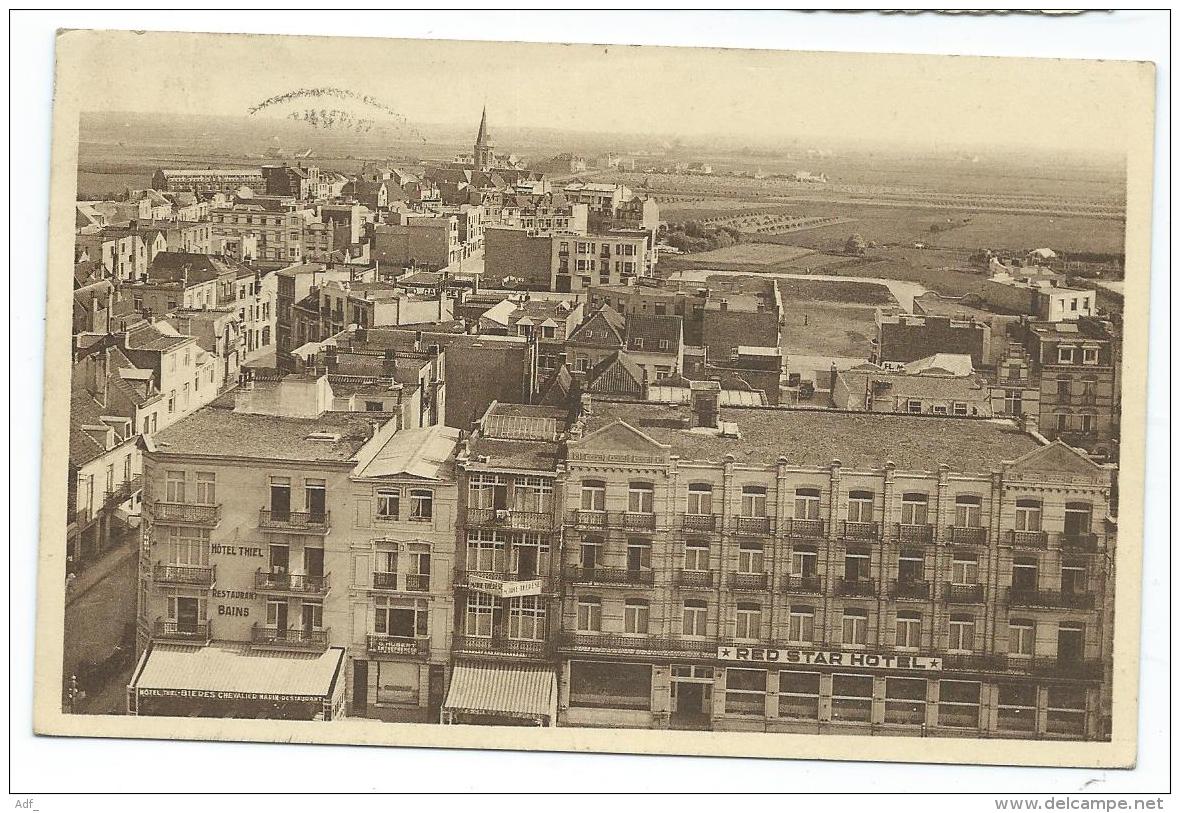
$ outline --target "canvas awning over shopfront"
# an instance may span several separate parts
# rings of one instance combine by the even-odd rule
[[[449,691],[443,709],[444,719],[450,718],[451,722],[461,722],[464,714],[481,718],[498,717],[530,721],[540,725],[552,725],[555,721],[557,697],[556,675],[553,669],[537,666],[501,664],[459,664],[454,667]]]

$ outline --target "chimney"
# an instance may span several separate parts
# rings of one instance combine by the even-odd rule
[[[836,364],[833,362],[831,365],[829,375],[829,391],[834,392],[836,382],[838,373]]]
[[[690,381],[690,403],[691,407],[690,422],[690,428],[704,427],[714,429],[718,428],[721,393],[721,382],[716,380]]]
[[[421,345],[423,336],[423,332],[420,330],[416,330],[414,337],[414,348],[415,352],[421,352]]]
[[[328,373],[334,373],[337,368],[337,350],[334,346],[330,346],[325,349],[324,354],[325,367],[326,367]]]

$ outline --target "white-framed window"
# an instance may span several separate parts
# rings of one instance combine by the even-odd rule
[[[762,606],[756,603],[738,602],[736,612],[736,619],[735,638],[742,640],[759,640],[761,636],[762,614]]]
[[[820,686],[820,673],[781,670],[779,674],[779,716],[783,718],[817,720],[819,716]]]
[[[624,632],[631,634],[648,634],[650,619],[650,605],[646,599],[630,598],[625,600],[624,607]]]
[[[1099,350],[1096,348],[1091,348],[1087,347],[1082,349],[1082,363],[1089,365],[1097,365],[1099,362]]]
[[[948,650],[955,652],[972,652],[975,648],[976,619],[973,615],[951,615],[949,622],[949,633]]]
[[[863,647],[867,644],[868,621],[867,611],[859,608],[847,608],[843,611],[842,622],[842,642],[845,647]]]
[[[581,510],[586,511],[598,511],[600,512],[605,510],[605,482],[597,480],[583,480],[581,488]]]
[[[545,620],[546,616],[545,599],[540,596],[521,596],[510,599],[508,615],[509,622],[508,637],[515,640],[528,640],[537,641],[546,639],[546,631]]]
[[[602,603],[600,598],[596,596],[579,596],[577,603],[577,630],[581,632],[600,632],[602,628]]]
[[[874,495],[872,491],[856,490],[849,492],[848,503],[848,514],[847,518],[849,522],[868,523],[873,521],[873,511]]]
[[[491,637],[493,616],[495,605],[495,599],[490,595],[476,591],[472,591],[468,594],[465,612],[465,634],[474,637]]]
[[[553,499],[553,481],[547,478],[532,476],[522,476],[514,478],[513,509],[521,512],[544,513],[552,511]]]
[[[725,713],[732,714],[760,716],[765,714],[768,674],[767,670],[732,668],[725,668]]]
[[[209,562],[210,542],[210,533],[209,529],[169,526],[167,530],[167,558],[169,564],[188,566],[207,566]]]
[[[498,532],[489,530],[469,530],[467,539],[466,556],[466,566],[469,571],[500,572],[504,569],[505,540]]]
[[[755,485],[744,485],[741,491],[741,516],[748,518],[761,518],[767,516],[767,490],[765,486]]]
[[[977,584],[979,580],[979,560],[977,555],[955,552],[951,564],[951,584],[963,586]]]
[[[377,517],[383,520],[398,520],[400,513],[400,506],[401,490],[397,488],[382,488],[377,491],[376,497]]]
[[[1048,733],[1082,736],[1085,732],[1086,702],[1086,692],[1083,686],[1057,686],[1051,685],[1048,687],[1046,728]]]
[[[603,553],[604,541],[601,537],[587,536],[582,538],[580,543],[579,558],[580,566],[584,568],[594,568],[600,566],[603,560]]]
[[[818,520],[820,516],[820,505],[821,493],[819,488],[804,487],[795,489],[794,519],[803,520]]]
[[[815,610],[813,606],[799,605],[792,605],[789,610],[788,629],[788,642],[805,644],[814,642],[814,630]]]
[[[409,493],[410,513],[410,520],[426,522],[433,520],[433,491],[428,489],[410,489]]]
[[[818,572],[818,550],[796,546],[791,553],[791,575],[801,577],[815,577]]]
[[[922,412],[922,402],[918,399],[908,399],[906,403],[906,412],[911,413],[918,414]]]
[[[709,515],[713,514],[712,503],[713,487],[706,483],[693,483],[688,486],[687,507],[687,514],[696,516]]]
[[[872,675],[834,674],[832,678],[832,721],[871,722],[874,679]]]
[[[1016,510],[1015,514],[1016,530],[1021,531],[1041,531],[1042,505],[1039,500],[1028,498],[1021,498],[1016,501]]]
[[[1075,348],[1071,346],[1058,346],[1058,363],[1063,364],[1070,364],[1074,363],[1075,357]]]
[[[915,650],[920,648],[921,644],[922,621],[920,613],[912,611],[898,611],[896,618],[896,629],[895,646],[899,648]]]
[[[955,500],[955,527],[972,528],[981,527],[982,517],[981,505],[982,501],[979,496],[971,495],[958,495]]]
[[[762,544],[756,541],[744,540],[739,544],[738,561],[738,572],[742,574],[765,574],[765,552]]]
[[[942,726],[962,728],[975,728],[979,727],[981,687],[980,682],[945,680],[939,680],[938,724]]]
[[[961,402],[952,402],[952,414],[959,416],[965,416],[969,414],[968,404]]]
[[[288,602],[284,599],[268,599],[266,602],[266,626],[272,629],[286,629],[288,622]]]
[[[631,482],[628,489],[628,513],[652,514],[654,510],[654,485],[646,482]]]
[[[1028,732],[1035,732],[1037,723],[1037,688],[1036,684],[1012,683],[1002,683],[998,685],[997,727],[1002,730]]]
[[[690,539],[684,542],[684,571],[704,572],[709,570],[710,551],[708,542],[704,540]]]
[[[1011,619],[1009,623],[1009,643],[1008,650],[1009,654],[1028,656],[1035,656],[1035,644],[1036,630],[1035,621],[1024,619]]]
[[[885,688],[884,723],[911,725],[924,725],[926,721],[927,693],[927,680],[920,678],[886,677]]]
[[[418,663],[402,661],[376,661],[377,680],[376,703],[381,704],[403,704],[417,705],[420,699],[421,683],[421,671]]]
[[[216,504],[216,474],[213,472],[202,472],[198,471],[195,476],[196,478],[196,500],[197,504],[206,505],[212,505]]]
[[[384,596],[377,596],[375,600],[374,632],[379,635],[406,639],[429,637],[429,605],[427,599],[408,599]]]
[[[901,508],[901,525],[926,525],[928,521],[928,495],[924,493],[909,492],[903,494]]]
[[[185,471],[170,470],[166,472],[166,501],[172,503],[185,503]]]
[[[707,633],[707,616],[708,612],[707,603],[703,600],[692,599],[683,601],[682,612],[682,635],[687,636],[704,637]]]

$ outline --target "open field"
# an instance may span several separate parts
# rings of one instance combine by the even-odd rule
[[[822,302],[849,305],[888,306],[898,304],[888,289],[883,285],[851,281],[827,280],[779,279],[778,284],[784,307],[788,308],[795,304],[813,302]]]
[[[761,264],[770,266],[815,253],[810,249],[795,246],[755,243],[743,243],[714,250],[687,255],[692,259],[707,262]]]

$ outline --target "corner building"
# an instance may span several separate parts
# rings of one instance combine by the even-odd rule
[[[719,416],[718,391],[698,381],[690,405],[585,400],[567,443],[559,668],[559,725],[827,733],[1095,739],[1108,737],[1114,534],[1107,531],[1110,473],[1064,443],[1049,443],[1004,421],[736,407]]]

